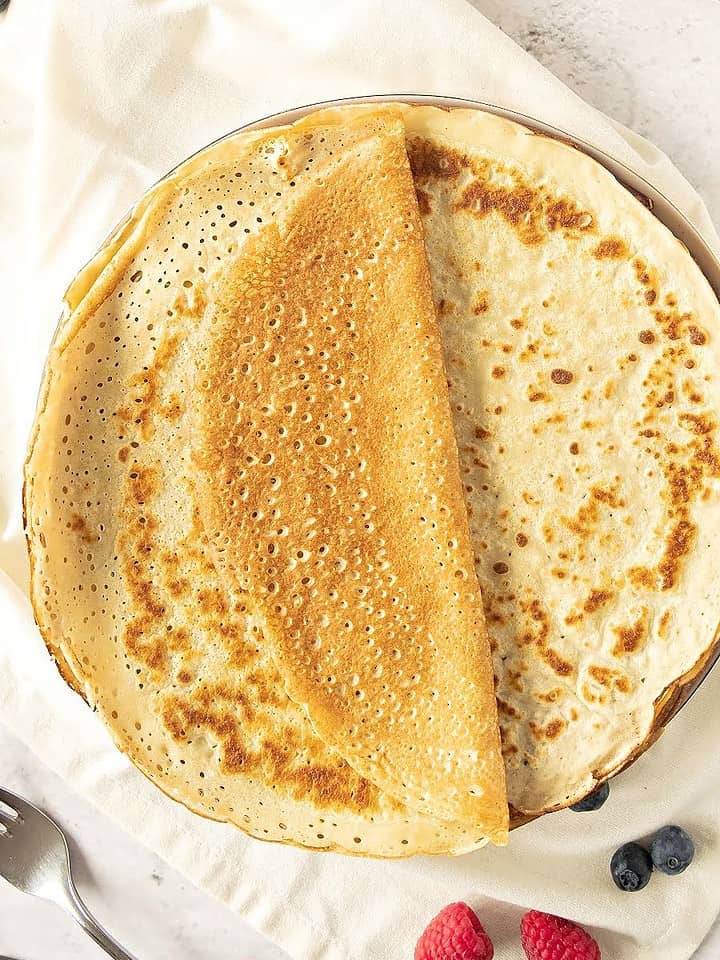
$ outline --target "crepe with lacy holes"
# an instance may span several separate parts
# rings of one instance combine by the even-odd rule
[[[659,733],[680,689],[713,655],[720,615],[720,567],[714,557],[720,522],[719,396],[720,310],[716,297],[683,246],[601,166],[571,147],[483,111],[389,106],[405,124],[441,336],[475,559],[493,651],[509,799],[515,809],[532,815],[569,804],[638,755]],[[51,353],[27,472],[26,493],[34,607],[45,638],[70,680],[100,707],[124,750],[165,789],[211,816],[234,818],[259,835],[382,853],[471,848],[478,835],[410,815],[345,765],[308,730],[307,718],[279,692],[280,679],[243,597],[221,589],[193,503],[186,426],[191,366],[187,334],[203,310],[203,279],[276,216],[317,160],[330,158],[348,120],[378,109],[352,107],[318,113],[303,124],[329,127],[308,149],[281,131],[236,135],[205,151],[153,190],[67,293],[68,312]],[[228,803],[207,784],[229,769],[246,771],[247,796],[272,806],[272,816]],[[202,677],[220,654],[231,664],[238,683],[217,690]],[[134,696],[108,703],[105,682],[127,674],[120,687]],[[281,809],[305,796],[304,819],[288,824]],[[196,758],[176,774],[188,751]],[[284,785],[268,797],[267,783]]]
[[[205,296],[209,299],[194,348],[199,360],[190,434],[200,476],[197,502],[220,569],[249,596],[292,699],[303,705],[320,737],[383,790],[428,814],[479,824],[489,836],[500,836],[507,818],[489,650],[476,578],[421,228],[401,121],[376,119],[377,129],[314,171],[314,180],[209,283]]]
[[[233,136],[185,163],[147,195],[67,291],[65,313],[48,360],[26,471],[25,506],[32,575],[31,590],[38,623],[63,675],[97,710],[122,750],[161,790],[204,816],[232,822],[256,837],[376,856],[463,852],[484,843],[484,831],[474,824],[456,824],[415,812],[362,776],[316,735],[303,709],[287,697],[279,670],[245,594],[220,580],[197,509],[196,470],[190,459],[188,411],[195,375],[194,332],[206,306],[206,280],[262,233],[314,178],[313,170],[382,130],[375,118],[349,124],[341,113],[318,123],[311,118],[293,128]]]

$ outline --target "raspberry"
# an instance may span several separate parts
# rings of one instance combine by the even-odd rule
[[[521,924],[521,940],[523,948],[529,960],[600,960],[601,956],[599,947],[595,940],[579,926],[569,920],[537,911],[529,911],[523,918]]]
[[[445,907],[429,924],[418,941],[415,949],[414,960],[492,960],[494,951],[492,943],[473,910],[464,902],[457,902]]]

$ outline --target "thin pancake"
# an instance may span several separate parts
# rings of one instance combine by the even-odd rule
[[[568,803],[626,762],[657,733],[657,710],[711,650],[720,613],[720,571],[712,553],[718,528],[717,378],[720,367],[720,319],[717,301],[685,249],[603,169],[577,151],[480,112],[392,106],[407,125],[442,337],[476,561],[493,645],[510,801],[531,814]],[[295,129],[310,138],[279,131],[234,137],[206,151],[153,191],[67,294],[70,310],[51,354],[27,476],[26,498],[35,608],[46,639],[67,674],[99,708],[122,747],[159,785],[197,810],[236,822],[257,835],[384,854],[466,849],[479,839],[471,830],[443,826],[399,808],[340,762],[335,779],[324,774],[337,758],[312,732],[303,713],[281,693],[256,620],[221,585],[193,510],[185,418],[193,366],[187,342],[205,305],[193,299],[208,273],[274,217],[315,163],[348,143],[346,121],[377,109],[353,108],[318,113]],[[224,718],[238,711],[234,693],[210,713],[203,678],[215,669],[217,650],[231,650],[239,700],[248,690],[261,707],[224,728]],[[160,666],[147,663],[176,622],[191,640]],[[137,614],[152,617],[142,646],[127,631]],[[200,593],[189,547],[202,554],[208,594]],[[208,598],[218,594],[238,615],[206,612]],[[229,646],[218,626],[227,623],[247,644]],[[137,586],[126,570],[132,557],[143,562]],[[160,516],[169,520],[148,539],[143,527]],[[243,770],[227,766],[243,752],[250,758]],[[178,556],[181,577],[165,572]]]
[[[303,705],[319,735],[361,773],[404,802],[435,815],[478,823],[489,836],[501,838],[507,817],[489,651],[470,544],[440,348],[420,224],[401,123],[391,118],[326,166],[315,165],[315,182],[256,237],[207,289],[208,305],[197,343],[199,371],[193,422],[193,442],[203,486],[197,501],[221,567],[249,593],[292,699]]]

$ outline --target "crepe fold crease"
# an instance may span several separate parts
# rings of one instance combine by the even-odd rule
[[[205,816],[228,821],[261,838],[375,856],[463,852],[507,836],[507,799],[516,815],[527,818],[573,802],[639,754],[662,729],[664,706],[713,653],[720,621],[720,569],[712,557],[719,530],[720,306],[683,245],[601,166],[573,148],[481,111],[389,104],[318,111],[292,126],[233,134],[190,159],[150,191],[71,286],[46,370],[26,471],[25,502],[35,616],[63,675],[100,713],[121,749],[165,792]]]

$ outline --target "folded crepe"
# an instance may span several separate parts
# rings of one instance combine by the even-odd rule
[[[380,856],[463,851],[506,836],[507,810],[489,648],[473,560],[420,223],[400,119],[385,111],[309,119],[287,129],[238,135],[191,160],[151,191],[68,290],[66,313],[49,357],[26,473],[25,501],[35,610],[42,632],[65,677],[96,708],[122,750],[162,790],[205,816],[234,823],[257,837]]]
[[[720,566],[715,561],[720,507],[720,305],[684,246],[604,168],[573,147],[480,111],[391,104],[323,110],[290,127],[230,136],[189,161],[149,193],[67,292],[67,312],[50,355],[25,480],[33,598],[40,627],[66,678],[98,709],[121,747],[164,791],[206,815],[234,822],[256,836],[382,856],[466,850],[504,836],[505,810],[482,620],[458,495],[463,493],[493,659],[508,796],[517,821],[572,803],[645,750],[716,653],[720,618]],[[428,266],[458,451],[449,436],[446,391],[428,298]],[[402,141],[403,128],[417,198],[414,205]]]
[[[426,813],[500,829],[505,815],[490,656],[470,542],[423,239],[401,121],[379,117],[363,139],[313,167],[312,183],[211,280],[195,349],[199,361],[191,435],[200,477],[197,502],[220,568],[250,598],[291,699],[303,706],[320,737],[361,773],[395,797]]]

